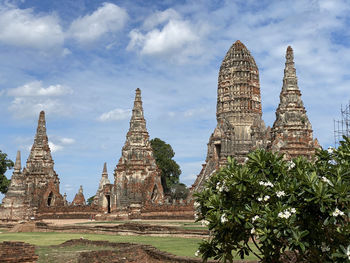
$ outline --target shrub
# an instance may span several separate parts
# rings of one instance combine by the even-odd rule
[[[350,207],[350,139],[345,137],[338,149],[318,150],[313,161],[309,161],[304,158],[299,157],[289,162],[283,159],[283,156],[260,149],[250,154],[245,164],[238,164],[235,159],[228,158],[228,164],[210,178],[204,190],[196,195],[195,205],[197,212],[197,220],[207,225],[210,231],[210,237],[201,243],[198,252],[204,260],[211,258],[218,259],[222,262],[232,262],[234,253],[238,254],[243,260],[245,256],[253,253],[263,262],[282,262],[282,257],[291,260],[292,256],[296,262],[350,262],[350,229],[349,225]]]

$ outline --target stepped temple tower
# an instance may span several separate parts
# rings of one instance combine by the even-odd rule
[[[25,219],[35,216],[36,211],[42,207],[60,206],[63,205],[63,198],[59,192],[59,180],[58,176],[54,170],[54,163],[48,143],[48,138],[46,132],[45,112],[41,110],[39,118],[37,129],[33,145],[25,166],[21,172],[21,161],[20,152],[17,153],[16,161],[9,189],[4,198],[2,208],[0,208],[0,219],[18,220]]]
[[[157,203],[163,201],[163,189],[161,183],[160,171],[157,166],[149,140],[149,135],[146,128],[146,123],[143,110],[140,89],[136,89],[136,93],[129,130],[126,136],[126,142],[122,149],[122,155],[116,167],[114,172],[116,196],[116,202],[117,208],[123,208],[132,205],[141,205],[142,203],[149,202]]]
[[[110,184],[108,178],[106,164],[104,166],[98,191],[94,200],[94,204],[107,213],[130,209],[134,211],[139,211],[142,205],[149,203],[158,204],[162,203],[164,198],[163,190],[161,182],[160,170],[157,166],[149,140],[149,135],[146,126],[142,104],[140,89],[136,89],[136,93],[129,130],[126,136],[126,141],[122,149],[122,154],[114,171],[114,184]]]
[[[105,211],[110,212],[111,203],[110,194],[111,184],[109,179],[108,178],[107,165],[108,164],[104,163],[102,174],[99,184],[99,186],[93,201],[93,204],[101,208]],[[109,194],[106,195],[104,192],[104,188],[105,189],[107,189]]]
[[[269,141],[269,134],[262,119],[262,114],[260,90],[259,75],[259,71],[254,59],[246,47],[238,39],[231,47],[228,51],[221,65],[218,80],[217,107],[216,117],[217,119],[217,126],[209,139],[207,156],[206,161],[191,190],[197,191],[201,189],[204,183],[212,173],[216,171],[221,166],[225,164],[228,156],[232,156],[242,163],[250,151],[258,147],[266,148]]]
[[[314,155],[315,148],[319,147],[317,140],[313,141],[313,133],[311,124],[306,114],[305,108],[301,99],[301,93],[298,86],[296,72],[294,65],[294,59],[293,50],[289,45],[286,52],[286,59],[282,89],[280,95],[280,102],[276,111],[276,118],[271,131],[272,137],[271,150],[277,152],[284,153],[286,159],[291,159],[300,156],[304,156],[309,159]]]
[[[82,206],[86,205],[86,203],[85,198],[83,193],[83,189],[82,185],[81,185],[78,192],[75,196],[72,202],[72,205],[78,206]]]

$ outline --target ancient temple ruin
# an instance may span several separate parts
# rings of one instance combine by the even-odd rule
[[[72,202],[72,205],[78,206],[82,206],[86,205],[86,203],[85,198],[83,193],[83,189],[82,185],[81,185],[78,192],[75,196]]]
[[[231,47],[227,53],[221,65],[218,79],[217,116],[217,126],[209,140],[206,160],[201,171],[191,189],[191,193],[201,190],[209,177],[220,167],[225,164],[228,156],[234,157],[239,163],[243,163],[249,152],[257,148],[270,150],[284,154],[284,158],[289,160],[300,155],[311,159],[315,150],[319,146],[317,140],[313,140],[312,128],[301,99],[301,94],[297,82],[296,71],[294,67],[292,47],[287,48],[286,60],[282,90],[280,96],[280,103],[276,111],[276,120],[273,125],[272,129],[266,128],[262,119],[259,77],[259,71],[254,59],[244,45],[238,40]]]
[[[146,126],[146,122],[144,118],[140,89],[136,89],[136,93],[129,130],[126,136],[126,141],[122,149],[122,155],[114,171],[114,185],[110,184],[103,178],[107,178],[107,171],[104,172],[100,183],[102,189],[98,191],[98,196],[93,203],[100,205],[106,211],[111,212],[119,210],[124,210],[129,208],[140,209],[143,204],[150,203],[161,203],[164,197],[163,190],[161,183],[160,171],[157,166],[149,140],[149,135]]]
[[[2,206],[0,209],[0,219],[11,220],[19,220],[34,217],[38,209],[44,207],[63,206],[63,198],[59,191],[59,179],[54,169],[54,162],[52,158],[47,136],[46,131],[45,111],[41,111],[40,114],[35,139],[25,166],[21,172],[21,161],[20,152],[17,153],[16,161],[8,192],[6,194],[2,202]]]
[[[260,88],[259,77],[259,71],[254,59],[246,47],[238,39],[231,47],[228,51],[221,65],[218,80],[217,110],[216,114],[217,122],[217,126],[209,139],[207,155],[206,161],[192,188],[193,191],[199,191],[203,186],[208,177],[220,167],[225,164],[228,156],[232,156],[242,163],[249,152],[258,147],[266,148],[269,141],[269,134],[262,119]]]
[[[296,71],[294,64],[294,59],[293,50],[289,45],[286,52],[286,58],[282,90],[280,94],[280,102],[276,111],[276,119],[271,130],[271,146],[269,147],[272,151],[282,153],[286,156],[284,157],[289,160],[298,156],[303,156],[309,159],[314,155],[315,148],[319,147],[317,140],[313,140],[313,131],[309,120],[306,114],[305,108],[301,99],[301,93],[298,86]]]

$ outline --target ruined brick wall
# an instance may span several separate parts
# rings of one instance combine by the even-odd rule
[[[22,242],[10,242],[4,241],[6,242],[0,243],[0,263],[34,263],[37,261],[38,257],[35,253],[35,246]]]
[[[35,218],[38,219],[89,219],[99,213],[98,207],[93,206],[89,206],[85,205],[87,206],[72,206],[50,207],[43,207],[38,210]]]

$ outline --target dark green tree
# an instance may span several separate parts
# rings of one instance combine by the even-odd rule
[[[161,178],[162,184],[165,194],[169,193],[172,186],[179,183],[179,177],[181,173],[180,167],[173,158],[175,154],[171,146],[165,142],[158,138],[153,138],[155,139],[150,140],[151,146],[153,150],[157,165],[161,171]]]
[[[189,193],[189,190],[186,185],[182,183],[178,183],[178,184],[173,185],[170,190],[170,195],[171,199],[175,199],[177,200],[181,199],[185,200],[187,197]]]
[[[91,205],[94,199],[95,195],[90,197],[87,199],[87,205]]]
[[[6,193],[10,184],[10,180],[5,176],[7,169],[9,169],[13,168],[14,164],[11,160],[7,158],[7,154],[2,152],[0,149],[0,192],[4,194]]]

